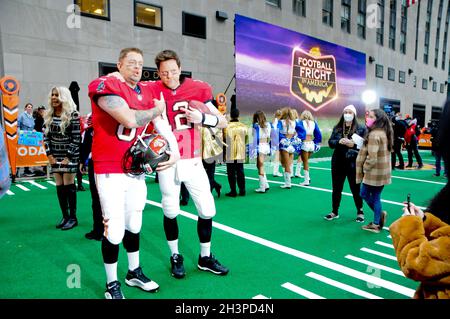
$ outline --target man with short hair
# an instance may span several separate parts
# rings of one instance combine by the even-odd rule
[[[179,231],[176,217],[180,212],[179,200],[180,192],[180,185],[183,181],[194,202],[198,212],[197,231],[200,243],[200,252],[197,265],[198,269],[211,272],[218,275],[226,275],[230,270],[221,264],[211,253],[212,219],[216,213],[214,199],[211,193],[208,178],[202,163],[200,126],[215,127],[221,129],[227,127],[227,120],[212,103],[213,98],[212,89],[208,83],[188,78],[180,80],[181,68],[181,63],[177,53],[171,50],[164,50],[157,54],[155,62],[160,80],[155,82],[148,82],[156,94],[162,93],[166,102],[166,109],[164,114],[167,118],[178,141],[181,159],[173,166],[159,173],[159,184],[162,195],[162,205],[164,213],[164,229],[171,254],[171,274],[176,278],[183,278],[186,274],[183,262],[183,256],[179,253],[178,242]],[[194,106],[192,100],[202,102]]]
[[[167,139],[172,152],[168,161],[159,163],[159,167],[163,169],[172,166],[179,156],[176,140],[167,123],[160,116],[164,109],[165,105],[162,95],[160,100],[156,99],[146,85],[140,82],[143,66],[143,52],[137,48],[126,48],[121,51],[117,65],[118,70],[125,81],[123,82],[114,77],[101,77],[91,82],[89,86],[89,95],[91,99],[92,111],[93,134],[92,155],[98,192],[103,213],[104,235],[102,242],[102,254],[107,278],[105,295],[106,299],[123,299],[124,297],[117,279],[117,264],[119,252],[119,245],[122,241],[127,252],[128,260],[128,272],[125,279],[126,284],[130,286],[136,286],[145,291],[156,292],[160,286],[143,274],[139,261],[139,249],[140,233],[142,222],[142,212],[146,204],[147,190],[144,174],[138,175],[126,174],[123,164],[124,158],[135,140],[144,130],[144,125],[152,121],[157,131]]]

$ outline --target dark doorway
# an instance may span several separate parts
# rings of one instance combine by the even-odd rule
[[[425,113],[426,109],[425,105],[413,104],[413,112],[412,117],[417,119],[417,123],[421,128],[425,126]]]

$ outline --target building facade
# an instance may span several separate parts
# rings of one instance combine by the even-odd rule
[[[377,100],[367,107],[389,107],[417,117],[422,125],[439,115],[448,93],[450,74],[449,24],[450,0],[421,0],[408,7],[405,0],[147,0],[0,0],[0,77],[7,75],[16,77],[21,83],[21,106],[30,101],[35,105],[46,104],[48,91],[55,85],[69,86],[75,80],[79,86],[80,112],[85,115],[91,109],[86,88],[90,81],[113,68],[122,47],[140,47],[144,52],[145,78],[154,79],[154,55],[161,50],[169,48],[178,52],[182,61],[182,70],[196,78],[211,83],[216,93],[227,91],[228,99],[234,93],[234,14],[240,14],[366,53],[367,88],[377,91]]]

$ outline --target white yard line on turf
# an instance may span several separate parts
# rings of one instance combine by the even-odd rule
[[[321,188],[312,186],[303,186],[299,184],[297,184],[291,183],[292,187],[298,187],[315,190],[325,192],[332,193],[332,190],[330,189]],[[387,200],[381,199],[382,202],[391,204],[404,207],[404,203]],[[284,182],[278,181],[267,180],[267,182],[274,184],[284,184]],[[258,178],[248,177],[246,175],[245,179],[259,181],[259,179]],[[342,192],[342,195],[353,197],[352,193]],[[216,173],[216,175],[227,176],[226,174],[220,173]],[[420,206],[416,206],[421,209],[425,209],[425,207]],[[290,190],[285,190],[288,191]]]
[[[305,275],[307,276],[323,282],[330,285],[352,293],[369,299],[384,299],[380,297],[369,293],[360,289],[351,286],[326,277],[315,273],[314,272],[310,272]]]
[[[346,255],[345,258],[364,264],[368,266],[376,268],[399,275],[403,277],[405,277],[404,273],[402,271],[389,267],[376,263],[351,255]]]
[[[35,182],[36,181],[27,181],[28,183],[39,188],[43,189],[47,189],[48,188],[40,184]]]
[[[281,245],[265,239],[233,228],[213,221],[213,227],[245,239],[273,249],[298,258],[344,274],[376,285],[409,297],[413,296],[415,291],[414,290],[386,280],[378,278],[366,273],[360,272],[350,268],[298,250]],[[198,216],[182,210],[180,210],[180,215],[195,221],[197,222]],[[149,200],[145,201],[151,205],[162,208],[161,203]]]
[[[31,190],[26,187],[20,184],[16,184],[16,188],[17,187],[25,191],[29,191]]]
[[[309,299],[327,299],[323,297],[304,289],[293,284],[288,282],[285,283],[280,286]]]
[[[392,178],[397,179],[412,181],[417,181],[417,182],[434,184],[439,185],[446,185],[446,183],[442,182],[426,180],[422,179],[412,178],[407,177],[399,176],[392,175]],[[310,169],[320,170],[331,171],[331,168],[317,167],[310,166]],[[257,169],[256,167],[246,167],[246,169],[254,170],[258,170]]]

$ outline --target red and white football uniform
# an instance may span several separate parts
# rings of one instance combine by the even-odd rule
[[[92,107],[93,140],[92,149],[96,182],[102,209],[103,216],[105,221],[105,235],[111,243],[117,245],[122,241],[125,230],[135,233],[139,233],[142,222],[142,211],[146,205],[147,189],[145,182],[145,175],[131,176],[124,173],[122,166],[122,158],[135,139],[142,132],[143,127],[139,128],[127,129],[96,104],[100,96],[114,95],[123,98],[131,109],[140,110],[150,109],[154,106],[152,93],[145,83],[133,89],[126,84],[113,77],[101,77],[89,83],[89,95]]]
[[[177,88],[173,90],[165,86],[161,81],[151,82],[146,82],[152,87],[154,96],[159,96],[162,91],[166,104],[166,110],[164,115],[167,119],[177,140],[180,153],[180,158],[175,165],[165,170],[158,172],[160,188],[162,195],[162,205],[165,216],[172,218],[176,217],[179,213],[179,205],[180,183],[184,182],[196,206],[200,217],[207,219],[212,218],[215,214],[215,206],[213,197],[210,190],[209,180],[202,164],[201,151],[201,133],[200,129],[201,125],[189,123],[188,124],[185,113],[180,109],[188,107],[190,101],[195,100],[205,103],[213,99],[212,88],[208,83],[188,78],[185,78]],[[208,109],[200,109],[201,112],[208,112]]]
[[[97,105],[97,100],[100,96],[113,95],[119,96],[125,100],[131,109],[140,110],[147,110],[154,107],[153,96],[146,83],[139,83],[140,93],[130,87],[125,83],[113,77],[101,77],[89,83],[89,97],[91,98],[92,114],[92,121],[94,129],[92,152],[95,170],[96,174],[113,173],[123,173],[122,164],[122,158],[134,140],[142,131],[144,127],[129,129],[125,128],[106,112]]]

